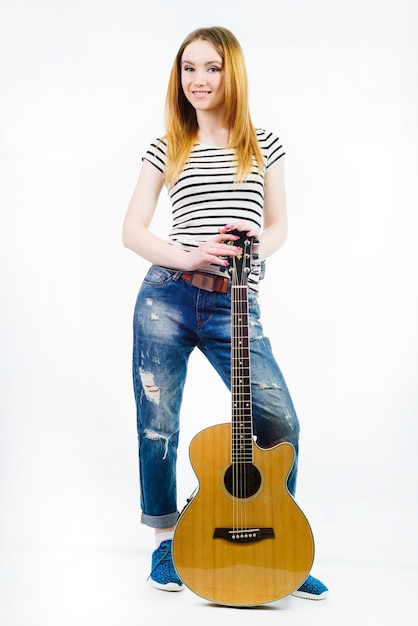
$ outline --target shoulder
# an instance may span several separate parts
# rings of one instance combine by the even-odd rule
[[[260,144],[260,147],[268,150],[273,147],[277,148],[278,146],[282,146],[282,142],[278,134],[268,130],[257,128],[256,131],[257,138]]]
[[[269,167],[279,159],[285,155],[285,153],[282,140],[277,133],[263,129],[257,127],[256,133],[260,148],[266,161],[266,167]]]
[[[165,137],[161,137],[156,139],[150,143],[142,159],[149,161],[163,173],[165,167],[167,155],[167,141]]]
[[[165,156],[167,149],[167,139],[164,137],[159,137],[150,143],[147,149],[146,154]]]

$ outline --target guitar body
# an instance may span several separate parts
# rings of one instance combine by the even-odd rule
[[[199,481],[199,489],[179,518],[173,539],[173,559],[180,578],[196,594],[210,601],[226,605],[251,606],[274,601],[290,594],[304,582],[311,568],[314,554],[314,541],[308,521],[287,489],[286,482],[294,460],[294,447],[288,443],[282,443],[270,449],[261,449],[253,442],[253,459],[251,464],[243,465],[245,489],[237,496],[231,483],[231,424],[220,424],[201,431],[192,441],[190,447],[190,460]]]

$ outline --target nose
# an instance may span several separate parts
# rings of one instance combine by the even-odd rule
[[[206,79],[203,73],[201,72],[196,72],[194,76],[194,84],[197,86],[201,86],[205,84],[206,80]]]

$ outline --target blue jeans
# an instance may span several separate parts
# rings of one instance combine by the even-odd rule
[[[158,266],[151,266],[139,291],[134,315],[133,376],[137,415],[142,522],[150,527],[165,528],[174,525],[178,519],[176,469],[179,428],[179,417],[189,356],[194,348],[199,348],[214,367],[226,385],[230,388],[231,356],[231,311],[230,286],[226,294],[205,291],[196,287],[181,277],[181,272],[168,270]],[[285,381],[273,355],[269,340],[263,336],[257,293],[250,289],[248,293],[252,407],[254,434],[260,447],[269,447],[285,440],[294,445],[296,458],[288,479],[288,490],[294,495],[296,484],[299,424]]]

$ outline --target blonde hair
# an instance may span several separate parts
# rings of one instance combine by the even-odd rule
[[[254,158],[260,170],[264,167],[264,162],[257,138],[256,132],[250,117],[248,99],[248,82],[244,56],[239,42],[229,30],[221,27],[198,28],[188,35],[178,50],[171,72],[167,92],[165,114],[167,144],[166,183],[170,185],[174,184],[188,159],[193,145],[198,137],[198,124],[195,110],[186,98],[181,85],[181,63],[184,50],[191,43],[198,40],[204,40],[211,43],[221,58],[225,75],[225,103],[224,124],[228,132],[228,146],[235,150],[237,165],[236,182],[242,181],[252,168]]]

